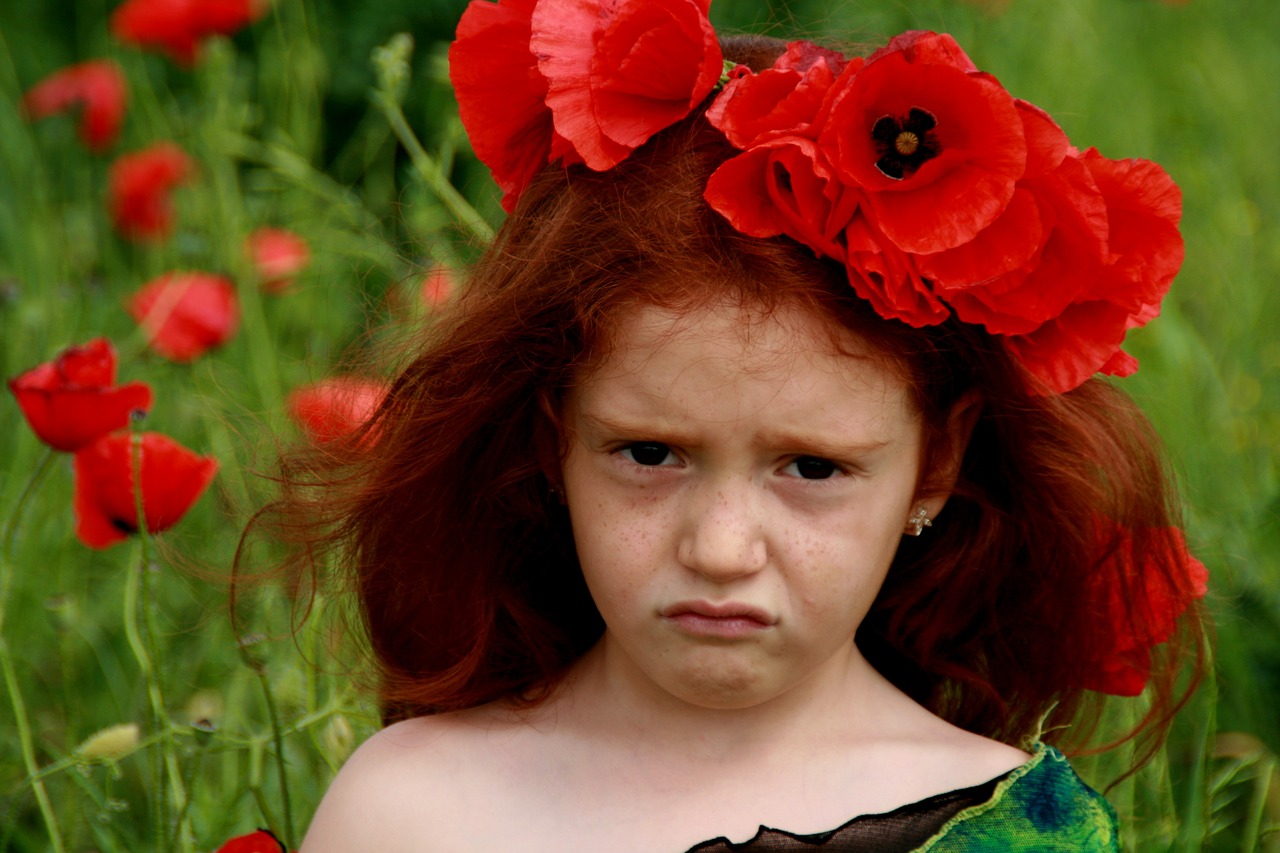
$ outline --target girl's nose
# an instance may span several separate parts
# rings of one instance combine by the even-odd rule
[[[764,520],[758,500],[747,484],[709,489],[705,496],[692,496],[679,541],[677,558],[682,565],[716,582],[725,582],[757,572],[764,568],[768,559]]]

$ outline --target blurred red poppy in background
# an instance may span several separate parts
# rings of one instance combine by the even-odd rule
[[[420,295],[423,303],[429,312],[441,309],[451,299],[456,287],[456,274],[450,268],[443,266],[437,266],[426,273],[422,280]]]
[[[103,437],[77,452],[74,459],[76,535],[86,546],[103,549],[122,540],[139,529],[135,500],[132,433],[117,432]],[[198,455],[160,433],[142,433],[139,437],[139,464],[143,511],[148,532],[157,533],[176,525],[209,485],[218,467],[216,459]]]
[[[217,853],[285,853],[285,848],[275,835],[268,830],[259,830],[249,834],[230,839],[223,846],[218,849]]]
[[[244,243],[244,251],[253,266],[263,290],[272,293],[281,293],[290,289],[296,276],[310,264],[311,254],[307,242],[297,234],[286,229],[270,227],[261,227],[249,234]]]
[[[239,322],[238,298],[233,283],[225,277],[205,272],[172,272],[160,276],[144,285],[127,303],[127,310],[144,330],[150,347],[159,354],[174,361],[185,362],[193,360],[212,348],[221,345],[233,337]]]
[[[181,66],[190,67],[198,60],[202,42],[214,35],[230,35],[258,19],[266,9],[261,0],[125,0],[112,14],[110,24],[112,33],[122,41],[166,54]]]
[[[1207,595],[1208,569],[1190,553],[1182,531],[1176,528],[1127,530],[1110,521],[1099,519],[1099,539],[1105,554],[1091,580],[1097,601],[1098,624],[1089,632],[1089,641],[1095,646],[1082,657],[1092,664],[1082,685],[1088,689],[1120,696],[1137,696],[1144,690],[1152,667],[1152,648],[1173,638],[1179,617],[1197,600]]]
[[[151,408],[152,390],[144,383],[132,382],[116,387],[116,354],[110,342],[100,337],[83,345],[66,348],[52,361],[41,364],[13,379],[8,383],[28,423],[41,441],[56,450],[71,452],[91,443],[103,435],[127,426],[131,412]]]
[[[381,382],[355,377],[332,377],[295,390],[289,397],[287,405],[289,414],[315,444],[324,444],[350,435],[367,423],[380,405],[387,391],[387,386]]]
[[[123,120],[128,99],[128,88],[122,71],[114,61],[103,59],[83,62],[63,68],[40,81],[25,94],[22,104],[28,117],[36,120],[80,108],[79,136],[90,150],[101,151],[111,146],[117,137]]]
[[[115,228],[126,238],[141,242],[154,242],[167,238],[173,227],[174,213],[170,196],[174,188],[190,179],[193,169],[191,160],[181,148],[172,142],[162,141],[141,150],[120,156],[111,165],[109,175],[108,206]]]

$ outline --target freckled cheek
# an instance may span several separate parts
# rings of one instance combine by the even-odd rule
[[[652,582],[663,566],[663,537],[659,534],[664,522],[652,502],[614,501],[586,501],[579,518],[575,518],[575,533],[584,570],[598,607],[604,612],[625,612],[649,602]]]
[[[858,548],[855,542],[833,541],[831,537],[814,534],[797,540],[790,565],[795,599],[805,613],[813,615],[824,613],[834,608],[846,613],[849,608],[869,606],[882,584],[892,553],[880,554]]]

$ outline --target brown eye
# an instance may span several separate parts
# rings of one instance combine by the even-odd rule
[[[803,456],[795,459],[792,464],[798,476],[804,479],[813,480],[823,480],[832,477],[838,470],[836,464],[823,458],[808,456]]]
[[[623,453],[636,463],[643,466],[658,466],[663,464],[671,454],[669,447],[665,444],[654,442],[637,442],[622,449]]]

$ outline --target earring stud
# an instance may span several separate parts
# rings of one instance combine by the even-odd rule
[[[928,509],[923,505],[917,507],[907,522],[907,532],[916,537],[922,535],[924,528],[933,526],[928,514]]]

